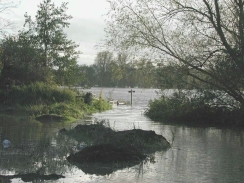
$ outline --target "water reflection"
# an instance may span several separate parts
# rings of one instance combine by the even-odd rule
[[[54,124],[50,125],[42,124],[38,122],[32,121],[20,123],[13,118],[1,119],[2,131],[1,135],[12,140],[12,145],[7,149],[0,147],[0,175],[5,175],[5,181],[8,176],[14,181],[20,181],[19,177],[11,175],[27,175],[31,176],[36,175],[35,181],[40,181],[40,175],[48,175],[52,174],[61,175],[65,175],[78,170],[66,160],[67,156],[75,151],[78,142],[66,136],[59,133],[58,130],[64,127],[71,127],[66,124],[55,123],[57,127],[53,127]],[[85,174],[104,175],[111,174],[116,171],[135,166],[138,163],[129,163],[118,166],[118,164],[99,164],[77,166],[81,169],[84,175]],[[33,180],[33,176],[27,180],[25,176],[21,180],[26,181]],[[16,126],[12,126],[14,122]]]
[[[163,125],[160,123],[152,121],[144,116],[143,112],[147,105],[148,100],[157,97],[156,93],[152,90],[144,90],[136,89],[133,101],[134,106],[114,106],[113,110],[102,113],[94,114],[91,119],[96,118],[109,120],[111,127],[116,130],[120,130],[138,128],[145,130],[154,130],[156,133],[165,136],[171,143],[172,137],[172,132],[176,135],[172,148],[165,152],[157,152],[154,154],[155,158],[155,163],[148,162],[123,169],[117,170],[108,175],[87,174],[83,171],[67,162],[66,158],[71,151],[76,147],[77,142],[61,135],[57,132],[63,128],[71,128],[78,124],[83,124],[87,122],[79,121],[73,124],[57,123],[48,125],[22,118],[8,117],[0,117],[0,126],[1,142],[5,139],[11,140],[11,144],[10,148],[4,149],[1,145],[0,150],[0,174],[5,175],[23,173],[41,172],[47,174],[57,173],[66,177],[59,179],[54,182],[85,182],[89,183],[96,182],[141,182],[148,183],[155,182],[176,183],[180,182],[185,183],[193,183],[197,182],[206,183],[215,182],[228,183],[233,182],[238,183],[242,183],[244,179],[244,145],[243,138],[244,134],[243,130],[239,130],[208,128],[192,128],[179,126]],[[127,89],[114,89],[111,95],[115,99],[119,98],[126,100],[130,98]],[[110,89],[103,89],[103,94],[108,97]],[[23,182],[23,180],[13,178],[12,182]],[[94,92],[100,93],[101,89],[93,89]]]
[[[19,174],[23,175],[31,173],[36,173],[40,175],[58,174],[62,174],[68,170],[69,164],[66,160],[66,156],[69,151],[68,146],[66,146],[62,138],[57,138],[53,135],[57,129],[55,128],[48,128],[40,123],[26,119],[26,121],[19,121],[15,118],[11,117],[4,117],[0,118],[1,124],[1,139],[8,138],[11,142],[11,146],[6,149],[3,147],[0,148],[0,175],[15,175]],[[58,143],[63,145],[56,146]]]
[[[87,174],[100,176],[109,175],[119,170],[127,169],[136,166],[134,165],[138,165],[140,167],[138,170],[139,174],[141,174],[143,167],[144,162],[139,163],[137,162],[127,162],[122,164],[114,163],[105,163],[107,164],[102,163],[98,163],[80,164],[74,164],[85,173]]]

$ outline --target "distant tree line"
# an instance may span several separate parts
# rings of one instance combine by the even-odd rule
[[[161,60],[155,62],[144,57],[138,57],[135,52],[133,55],[123,52],[118,52],[114,53],[110,51],[104,51],[98,52],[93,65],[78,65],[77,61],[80,53],[77,49],[78,45],[74,42],[68,39],[63,28],[68,28],[70,24],[69,21],[72,17],[66,14],[67,7],[67,3],[62,3],[60,7],[56,7],[50,0],[43,0],[38,7],[38,10],[34,19],[26,13],[24,16],[25,20],[23,29],[19,31],[17,35],[9,35],[0,39],[0,89],[8,89],[14,85],[28,85],[35,82],[43,82],[47,84],[56,84],[64,86],[80,86],[119,87],[136,87],[147,88],[151,87],[164,88],[185,88],[189,89],[197,86],[206,87],[204,83],[199,84],[199,80],[189,77],[189,69],[170,64],[163,65]],[[196,75],[200,73],[195,72]],[[10,3],[9,7],[12,7]]]
[[[156,79],[156,68],[154,64],[149,60],[143,58],[139,59],[131,59],[128,54],[123,53],[119,53],[115,56],[112,52],[107,51],[103,51],[98,53],[95,59],[94,64],[89,66],[85,65],[81,66],[84,77],[85,75],[85,80],[79,84],[82,85],[93,86],[116,87],[114,86],[121,87],[134,87],[136,86],[145,88],[152,87],[156,87],[157,84]]]
[[[169,89],[175,88],[182,89],[211,88],[211,86],[203,83],[189,76],[187,72],[184,68],[180,67],[170,64],[163,64],[159,61],[152,61],[148,59],[144,58],[136,58],[125,53],[117,53],[117,55],[109,51],[104,51],[97,53],[97,54],[93,65],[84,65],[80,66],[80,70],[81,74],[85,78],[77,85],[83,86],[118,87],[135,87],[148,88],[152,87],[156,88]],[[196,73],[197,75],[201,75],[201,73]]]

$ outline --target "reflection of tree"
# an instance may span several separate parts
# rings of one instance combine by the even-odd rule
[[[1,154],[1,162],[0,166],[1,170],[1,174],[11,173],[14,172],[15,174],[22,173],[20,174],[27,173],[37,173],[41,175],[54,174],[54,173],[61,174],[67,171],[66,166],[67,168],[68,164],[66,160],[66,156],[69,152],[68,146],[60,145],[58,143],[57,137],[50,138],[52,137],[47,136],[41,138],[39,142],[38,141],[36,145],[32,144],[27,144],[20,147],[13,147],[9,149],[3,150]]]
[[[9,137],[12,143],[11,147],[7,149],[0,148],[0,175],[13,175],[22,174],[35,173],[39,175],[62,174],[70,170],[69,164],[66,160],[66,158],[74,144],[74,142],[58,134],[55,134],[57,127],[55,128],[45,126],[38,123],[40,125],[32,125],[36,122],[27,123],[21,122],[22,126],[18,126],[18,121],[12,119],[16,127],[13,126],[10,119],[8,119],[2,131],[5,133],[5,136]],[[5,122],[3,119],[3,123]]]
[[[78,151],[76,148],[78,142],[75,140],[57,132],[57,128],[61,129],[62,124],[58,128],[59,123],[55,123],[53,127],[50,125],[42,125],[39,123],[35,125],[35,122],[27,123],[21,122],[22,126],[18,126],[19,122],[13,119],[15,126],[14,128],[10,120],[5,121],[6,125],[3,130],[8,132],[7,135],[11,138],[12,146],[7,149],[0,148],[0,176],[0,183],[2,178],[4,179],[21,178],[27,175],[35,177],[39,180],[49,178],[49,175],[64,175],[64,174],[72,171],[72,169],[76,169],[76,166],[71,165],[66,159],[66,158],[70,153],[74,153]],[[136,173],[142,170],[138,163],[133,163],[129,162],[126,164],[121,164],[119,167],[116,163],[108,165],[100,164],[100,166],[95,166],[84,167],[80,168],[84,173],[104,175],[129,167],[135,168]],[[107,171],[101,168],[105,166],[107,166]],[[139,170],[137,167],[139,166]],[[5,176],[10,175],[12,176]]]

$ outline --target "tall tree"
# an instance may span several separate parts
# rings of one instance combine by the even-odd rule
[[[33,37],[37,42],[39,47],[42,51],[43,61],[43,66],[52,68],[58,71],[54,73],[63,73],[69,70],[77,65],[76,61],[80,53],[81,52],[77,51],[78,46],[74,41],[68,40],[67,36],[64,31],[64,27],[65,28],[69,27],[70,23],[68,22],[72,17],[66,14],[67,7],[68,3],[62,3],[60,7],[56,7],[50,0],[43,0],[38,7],[39,8],[35,17],[35,21],[32,21],[31,17],[25,14],[25,26],[29,25],[27,31],[31,31],[35,33],[33,33]]]
[[[116,86],[124,87],[129,84],[126,83],[128,77],[127,72],[127,68],[129,59],[129,55],[127,53],[123,52],[119,52],[116,57],[116,59],[115,57],[112,64],[111,64],[112,78],[111,78],[116,84]]]
[[[66,85],[76,84],[80,79],[81,75],[79,72],[79,67],[77,63],[77,59],[80,53],[75,49],[79,46],[72,41],[67,39],[67,35],[65,34],[63,29],[69,26],[68,20],[72,17],[65,14],[66,9],[67,11],[67,3],[62,3],[61,7],[57,7],[49,0],[43,0],[38,9],[35,21],[32,21],[31,17],[25,14],[25,28],[19,32],[17,36],[8,37],[1,42],[1,53],[2,51],[0,66],[1,70],[0,75],[1,85],[5,86],[18,83],[21,84],[27,84],[31,82],[40,81],[46,82],[54,79],[55,82],[59,84]]]
[[[96,72],[99,78],[99,85],[102,86],[108,86],[112,83],[110,82],[111,76],[111,67],[110,67],[113,60],[113,53],[112,53],[108,51],[104,51],[97,53],[95,60],[94,65],[96,69]]]
[[[0,45],[2,52],[0,56],[0,62],[2,66],[0,74],[0,84],[1,88],[5,88],[14,85],[20,85],[29,84],[32,82],[40,81],[43,82],[49,82],[51,77],[49,70],[44,67],[41,63],[42,61],[42,57],[40,53],[40,50],[33,46],[32,40],[26,35],[20,34],[14,37],[10,36],[3,39]]]
[[[83,76],[83,80],[78,83],[82,86],[89,87],[91,87],[97,85],[97,79],[96,75],[97,76],[95,72],[95,67],[92,65],[89,66],[85,65],[81,65],[80,67],[80,71],[84,77]]]
[[[155,67],[154,67],[152,62],[148,60],[144,59],[146,58],[142,58],[140,59],[135,61],[134,64],[136,68],[136,73],[135,75],[137,83],[137,86],[142,87],[148,88],[149,87],[155,86],[156,83],[154,79],[155,79]]]
[[[225,92],[238,101],[242,109],[244,106],[244,94],[242,91],[244,84],[244,0],[201,0],[197,1],[193,0],[167,0],[163,1],[157,0],[137,0],[133,1],[127,0],[109,0],[111,7],[109,14],[110,20],[107,24],[107,36],[108,34],[107,44],[116,48],[123,47],[138,50],[149,51],[157,56],[165,59],[178,67],[183,67],[186,74],[202,82],[212,86],[214,88]]]

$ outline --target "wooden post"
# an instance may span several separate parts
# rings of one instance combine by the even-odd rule
[[[127,92],[131,93],[131,107],[132,105],[132,93],[136,92],[131,89],[131,90]]]

